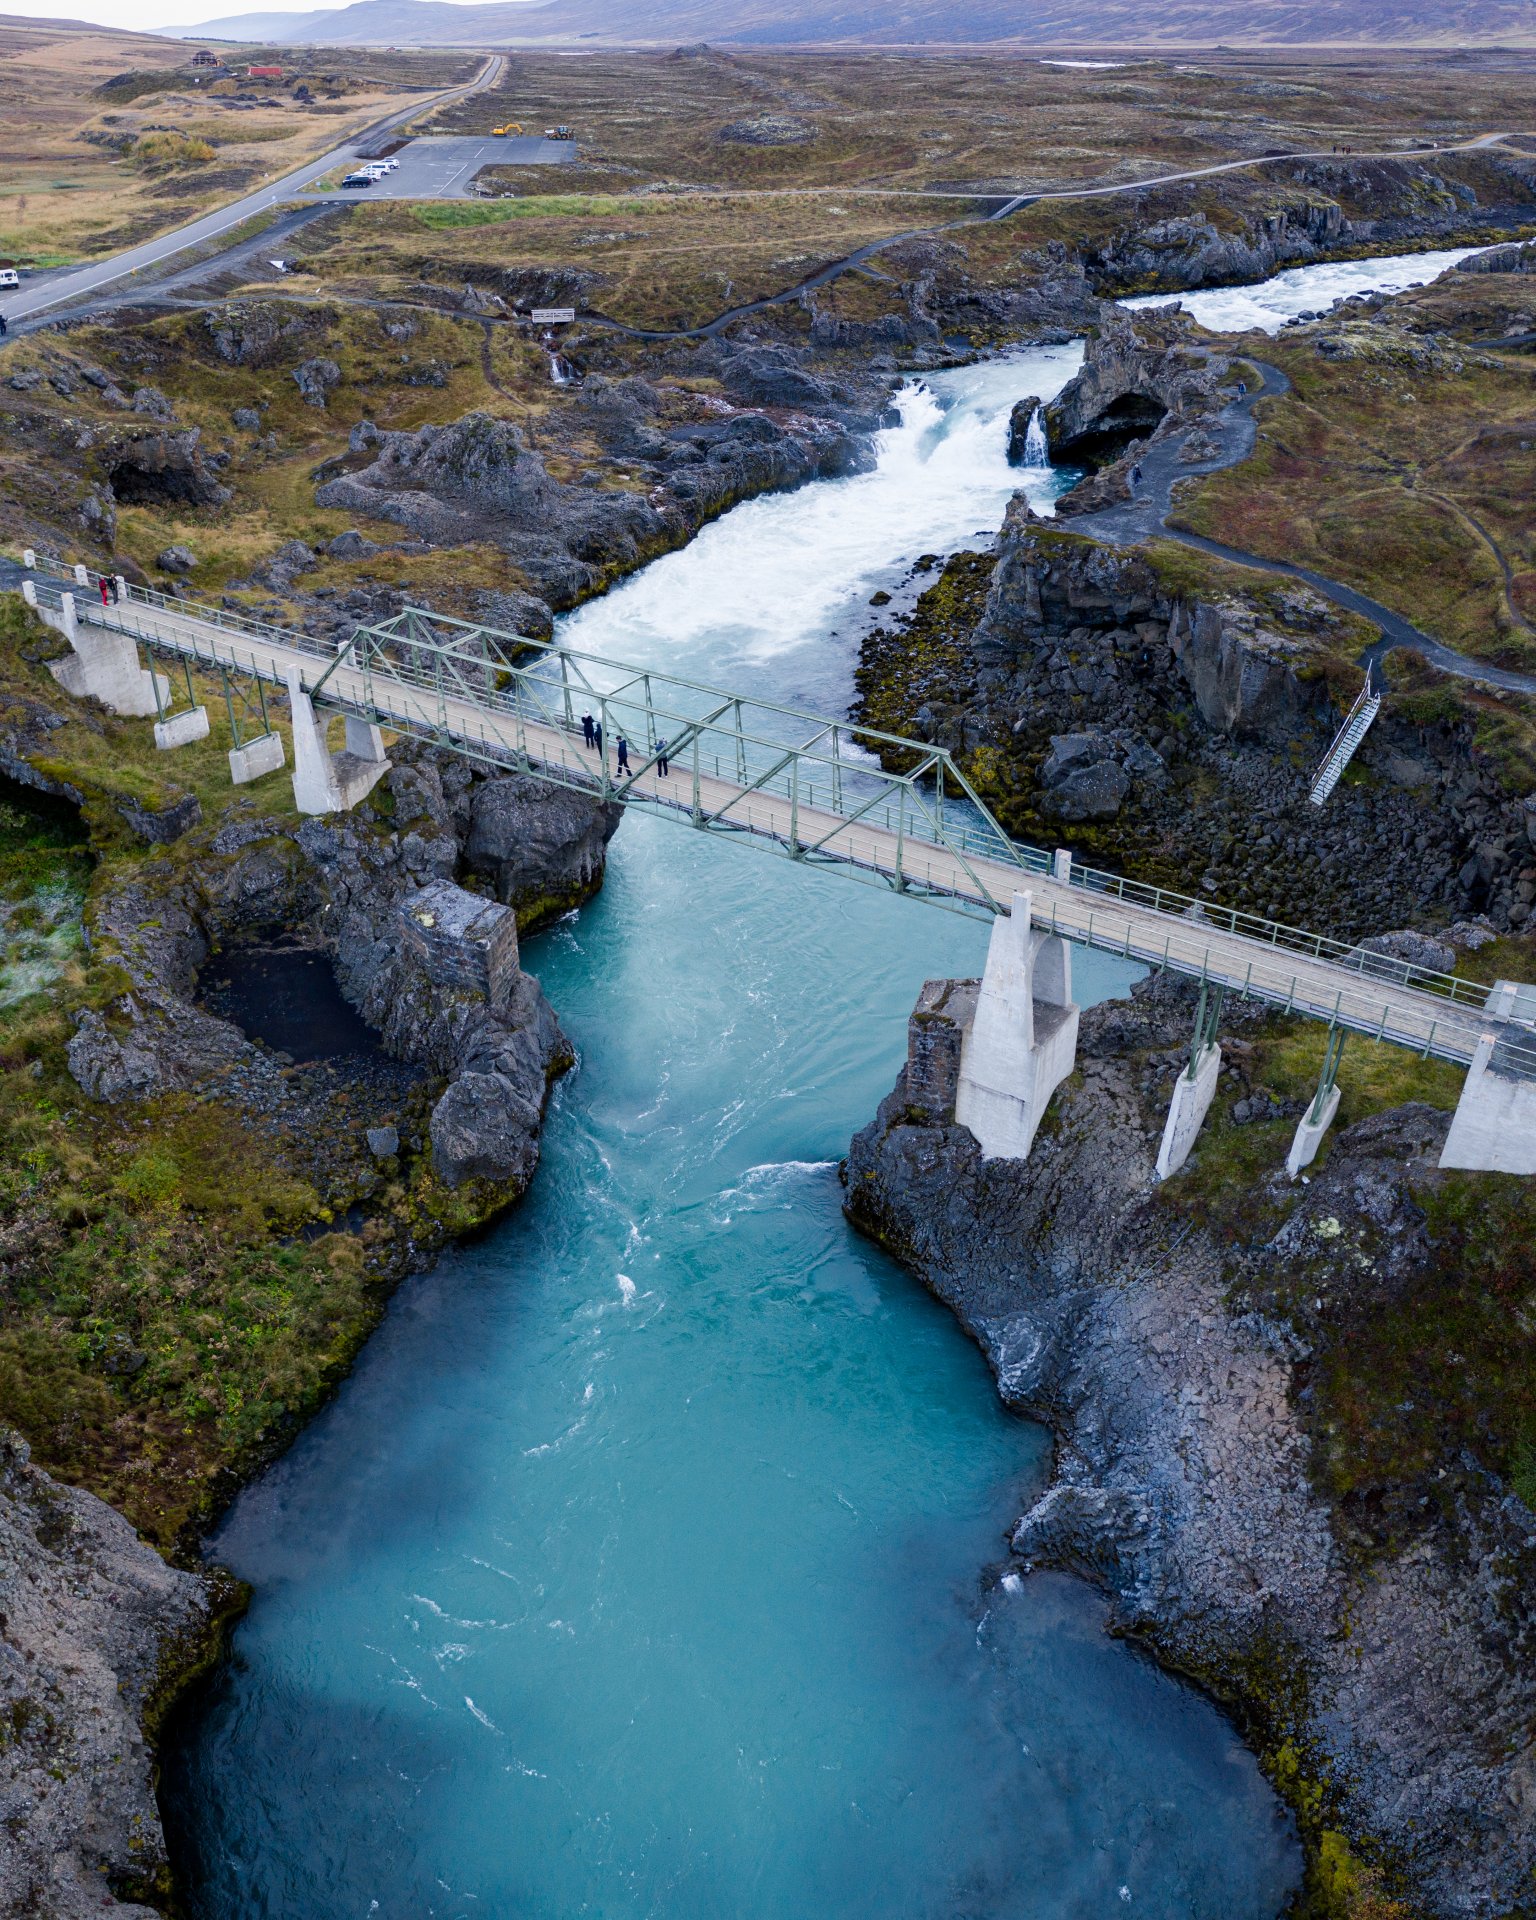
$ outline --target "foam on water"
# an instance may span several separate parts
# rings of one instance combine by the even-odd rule
[[[1120,303],[1131,309],[1178,304],[1205,327],[1218,332],[1239,332],[1254,329],[1276,334],[1286,321],[1306,311],[1325,311],[1341,298],[1373,291],[1390,294],[1427,283],[1455,266],[1456,262],[1485,248],[1467,247],[1358,260],[1330,262],[1288,269],[1260,283],[1177,294],[1140,296]]]

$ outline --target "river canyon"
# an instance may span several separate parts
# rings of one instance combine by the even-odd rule
[[[906,1013],[923,978],[980,971],[985,927],[634,816],[614,841],[604,893],[523,949],[579,1056],[553,1098],[540,1174],[519,1211],[403,1288],[351,1379],[280,1464],[240,1497],[209,1549],[255,1589],[228,1663],[185,1707],[165,1757],[163,1795],[179,1886],[197,1920],[477,1914],[1067,1916],[1112,1912],[1266,1920],[1298,1886],[1301,1858],[1290,1820],[1228,1722],[1208,1703],[1105,1634],[1093,1591],[1059,1575],[1004,1572],[1006,1534],[1049,1470],[1049,1435],[1003,1411],[980,1355],[943,1308],[843,1222],[836,1165],[903,1058]],[[833,714],[846,712],[870,595],[900,591],[916,557],[990,539],[1019,485],[1045,514],[1064,478],[1006,464],[1007,415],[1020,396],[1057,394],[1082,359],[1070,344],[1009,354],[907,385],[870,471],[751,501],[560,624],[570,644]],[[1187,302],[1210,325],[1273,324],[1354,291],[1401,286],[1451,259],[1334,263]],[[1073,962],[1084,1004],[1127,992],[1133,970],[1090,952]]]

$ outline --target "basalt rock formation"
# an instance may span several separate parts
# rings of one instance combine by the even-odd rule
[[[1228,1002],[1222,1104],[1234,1129],[1268,1125],[1269,1169],[1240,1175],[1254,1186],[1244,1234],[1219,1233],[1202,1204],[1154,1184],[1154,1160],[1171,1082],[1187,1058],[1193,989],[1165,979],[1083,1013],[1077,1074],[1060,1090],[1028,1161],[983,1161],[973,1136],[952,1119],[964,986],[930,982],[912,1019],[909,1064],[846,1161],[847,1213],[950,1305],[987,1354],[1006,1402],[1050,1424],[1057,1440],[1054,1481],[1017,1524],[1010,1544],[1020,1567],[1063,1567],[1097,1582],[1112,1599],[1115,1622],[1233,1705],[1298,1811],[1316,1860],[1340,1860],[1340,1836],[1422,1912],[1482,1919],[1519,1909],[1536,1868],[1536,1683],[1528,1654],[1536,1621],[1536,1515],[1452,1433],[1393,1465],[1380,1487],[1357,1470],[1353,1507],[1328,1489],[1335,1430],[1320,1411],[1323,1388],[1348,1369],[1359,1317],[1402,1311],[1427,1284],[1438,1253],[1425,1213],[1458,1177],[1435,1170],[1447,1115],[1419,1104],[1378,1112],[1341,1131],[1306,1185],[1291,1186],[1281,1165],[1292,1120],[1248,1074],[1264,1011]]]
[[[1456,263],[1457,271],[1476,273],[1512,273],[1529,274],[1536,273],[1536,245],[1528,242],[1502,245],[1466,257]]]
[[[1348,661],[1375,635],[1300,584],[1239,574],[1202,576],[1172,554],[1107,547],[1034,518],[1022,495],[1011,502],[994,556],[957,555],[905,625],[876,628],[863,642],[859,716],[872,725],[945,745],[957,756],[1010,831],[1036,844],[1065,844],[1090,862],[1350,938],[1386,925],[1486,913],[1498,928],[1524,926],[1536,901],[1536,812],[1509,792],[1462,722],[1410,723],[1387,706],[1356,757],[1373,779],[1337,788],[1325,810],[1309,805],[1308,781],[1360,680]]]
[[[789,353],[730,354],[722,360],[720,380],[731,398],[704,404],[634,378],[617,380],[589,373],[560,431],[600,443],[624,485],[609,485],[604,470],[591,467],[576,485],[555,478],[518,424],[481,413],[408,433],[377,433],[373,462],[326,480],[316,492],[317,504],[392,522],[433,545],[485,541],[499,545],[550,607],[567,608],[648,557],[684,542],[701,524],[741,498],[822,476],[858,470],[870,458],[867,435],[881,417],[856,395],[807,373]]]
[[[53,1920],[154,1920],[151,1908],[114,1896],[128,1889],[150,1894],[165,1873],[166,1859],[142,1723],[162,1691],[210,1650],[222,1591],[202,1576],[169,1567],[115,1510],[88,1492],[61,1484],[33,1465],[20,1436],[0,1428],[0,1722],[6,1735],[0,1742],[0,1913]]]
[[[245,1108],[266,1112],[304,1137],[310,1158],[328,1163],[327,1188],[372,1184],[363,1123],[338,1138],[290,1092],[282,1062],[198,1002],[199,975],[215,950],[275,939],[327,955],[344,998],[377,1030],[388,1053],[413,1069],[432,1106],[425,1125],[439,1173],[451,1185],[481,1182],[486,1212],[518,1198],[532,1175],[547,1084],[571,1056],[539,985],[518,966],[517,911],[458,885],[466,842],[501,849],[492,876],[544,917],[590,896],[601,883],[604,849],[617,821],[599,802],[561,793],[545,826],[513,855],[504,835],[536,817],[548,791],[526,777],[478,779],[464,762],[425,753],[403,754],[389,776],[396,809],[388,825],[369,809],[297,826],[254,815],[226,820],[191,860],[144,868],[94,908],[92,944],[122,964],[131,987],[107,1012],[84,1011],[68,1053],[75,1080],[94,1098],[118,1102],[207,1087],[238,1088]]]
[[[1189,346],[1190,323],[1179,313],[1140,312],[1133,316],[1113,306],[1103,307],[1099,327],[1087,345],[1083,367],[1045,411],[1045,424],[1054,463],[1094,470],[1119,458],[1132,443],[1148,439],[1166,424],[1169,431],[1216,406],[1215,393],[1228,362]],[[1070,512],[1074,494],[1068,494],[1062,506]]]

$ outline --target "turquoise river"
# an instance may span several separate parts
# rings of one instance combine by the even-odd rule
[[[256,1587],[230,1663],[187,1716],[162,1783],[179,1879],[196,1920],[642,1920],[1068,1920],[1125,1913],[1163,1920],[1273,1920],[1297,1882],[1300,1858],[1289,1820],[1223,1716],[1103,1630],[1103,1603],[1067,1578],[1008,1572],[1006,1530],[1049,1473],[1048,1436],[1002,1411],[983,1361],[944,1309],[842,1221],[836,1163],[897,1072],[909,1007],[924,977],[980,969],[984,926],[663,822],[630,818],[617,836],[603,896],[526,949],[580,1056],[552,1102],[540,1172],[519,1211],[403,1290],[343,1391],[279,1466],[240,1498],[211,1549]],[[1062,346],[937,376],[908,390],[871,473],[749,503],[564,625],[574,643],[831,712],[847,708],[858,625],[871,591],[897,584],[915,555],[990,537],[1020,476],[1002,457],[1011,400],[1058,389],[1081,355]],[[1127,970],[1079,955],[1080,999],[1125,991]],[[1027,478],[1043,507],[1057,484],[1045,471]]]

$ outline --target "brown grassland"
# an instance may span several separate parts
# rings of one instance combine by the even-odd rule
[[[146,35],[68,31],[48,22],[0,21],[0,253],[43,267],[127,247],[235,197],[325,151],[414,93],[448,86],[472,73],[478,61],[463,53],[417,54],[279,52],[269,57],[284,64],[284,82],[251,84],[201,75],[191,67],[192,45]],[[262,49],[230,49],[233,73],[264,59]],[[297,84],[310,86],[310,102],[292,98]]]

